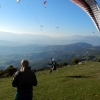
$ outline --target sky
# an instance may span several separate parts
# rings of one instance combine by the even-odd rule
[[[0,31],[7,32],[9,32],[19,34],[36,34],[54,36],[52,37],[57,36],[55,37],[63,36],[82,35],[91,35],[100,36],[100,33],[96,28],[94,24],[90,18],[84,11],[69,0],[47,0],[47,2],[48,3],[44,4],[45,0],[20,0],[19,4],[17,1],[18,0],[0,0]],[[100,0],[96,0],[99,5],[100,5]]]

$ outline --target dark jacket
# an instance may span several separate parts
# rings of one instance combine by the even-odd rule
[[[54,69],[52,70],[56,70],[57,64],[57,62],[56,61],[52,61],[52,63],[47,63],[52,66],[50,67]]]
[[[17,87],[17,92],[20,93],[28,93],[32,92],[33,88],[32,87],[37,85],[37,81],[36,76],[34,72],[32,72],[30,67],[26,67],[28,68],[25,68],[24,72],[20,71],[17,71],[14,76],[12,83],[13,88],[14,87]]]

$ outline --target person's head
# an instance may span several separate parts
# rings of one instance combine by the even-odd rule
[[[53,62],[56,60],[52,59],[52,63]]]
[[[24,67],[24,68],[29,66],[29,64],[28,60],[24,59],[21,61],[21,66]]]

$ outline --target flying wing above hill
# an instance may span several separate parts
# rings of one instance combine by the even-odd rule
[[[92,20],[99,32],[100,32],[100,9],[98,3],[94,0],[71,0],[71,2],[75,3],[77,5],[85,11]]]

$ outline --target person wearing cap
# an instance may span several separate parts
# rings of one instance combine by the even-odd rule
[[[55,59],[51,58],[51,63],[48,63],[50,66],[51,64],[50,73],[54,70],[56,70],[57,65],[57,61],[56,63]]]
[[[33,96],[33,86],[36,86],[37,84],[37,79],[35,73],[31,71],[31,67],[29,67],[29,63],[28,60],[24,59],[21,61],[21,69],[15,73],[14,77],[12,81],[12,86],[17,88],[17,90],[15,96],[15,100],[32,100]]]

